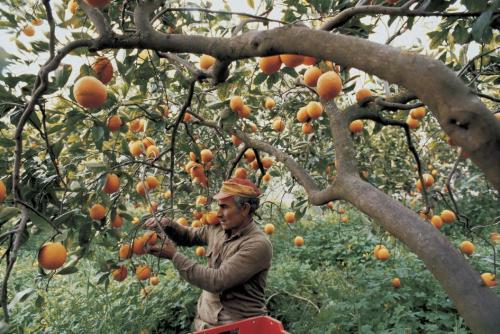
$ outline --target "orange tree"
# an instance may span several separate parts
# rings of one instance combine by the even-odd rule
[[[246,1],[256,14],[210,9],[210,2],[187,8],[182,1],[142,1],[72,0],[68,2],[35,1],[28,7],[24,1],[10,0],[1,5],[3,30],[13,35],[19,53],[10,57],[0,85],[2,180],[0,190],[4,270],[1,297],[4,315],[8,321],[7,283],[21,245],[29,238],[28,227],[49,228],[52,233],[39,254],[39,264],[48,271],[65,262],[59,273],[71,273],[93,243],[117,249],[117,257],[104,270],[120,281],[128,275],[124,264],[132,254],[144,254],[143,246],[156,238],[148,234],[123,237],[119,230],[124,221],[133,220],[128,211],[130,203],[145,204],[152,216],[166,215],[183,223],[191,212],[196,225],[217,222],[214,213],[209,211],[210,197],[224,179],[234,175],[272,183],[272,177],[290,175],[286,184],[303,186],[305,197],[294,200],[295,219],[300,219],[307,205],[323,205],[340,199],[349,202],[401,241],[428,266],[473,332],[491,332],[500,327],[500,300],[489,286],[495,285],[494,273],[477,273],[440,230],[443,225],[491,244],[485,234],[492,230],[464,214],[457,203],[469,192],[454,192],[455,183],[463,177],[485,178],[491,198],[500,190],[500,123],[494,112],[498,98],[492,88],[498,83],[498,1],[338,1],[324,0]],[[404,38],[424,17],[435,17],[439,24],[429,35],[429,50],[415,45],[397,49],[389,45],[398,37]],[[392,33],[384,44],[370,41],[376,28],[386,23]],[[46,57],[36,75],[12,70]],[[141,280],[151,276],[151,269],[132,261],[131,265]],[[390,250],[377,245],[377,258],[389,258]],[[468,157],[478,169],[462,167]],[[468,52],[469,45],[478,45],[477,52]],[[442,166],[442,175],[428,163]]]

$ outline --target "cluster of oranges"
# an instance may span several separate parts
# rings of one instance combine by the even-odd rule
[[[206,187],[208,184],[208,179],[206,173],[212,166],[213,154],[210,149],[204,149],[200,151],[200,155],[199,160],[194,152],[189,152],[189,161],[184,167],[185,172],[189,174],[192,178],[192,182],[201,186],[202,187]]]

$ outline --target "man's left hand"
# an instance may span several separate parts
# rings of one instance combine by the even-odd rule
[[[166,240],[161,240],[158,244],[151,246],[148,249],[148,253],[157,257],[162,258],[172,259],[176,252],[177,251],[176,246],[173,241],[172,241],[168,239],[164,239]]]

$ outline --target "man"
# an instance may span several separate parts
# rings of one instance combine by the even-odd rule
[[[271,265],[272,251],[272,244],[251,217],[258,207],[260,191],[257,186],[248,180],[234,178],[224,182],[219,193],[214,196],[219,205],[218,216],[221,224],[213,225],[206,225],[200,228],[192,228],[183,226],[165,219],[160,220],[166,234],[179,246],[207,245],[208,267],[201,265],[179,253],[172,241],[166,240],[160,245],[152,246],[148,252],[158,257],[171,259],[174,266],[185,280],[203,290],[197,305],[197,313],[194,323],[195,331],[236,321],[245,318],[267,314],[264,293],[268,271]],[[154,229],[156,225],[151,218],[146,224],[147,228]]]

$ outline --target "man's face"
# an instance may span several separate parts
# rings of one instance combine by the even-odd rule
[[[239,209],[233,197],[221,199],[220,198],[219,203],[218,217],[224,230],[233,230],[239,226],[245,221],[248,216],[249,210],[248,205],[246,205],[241,209]]]

